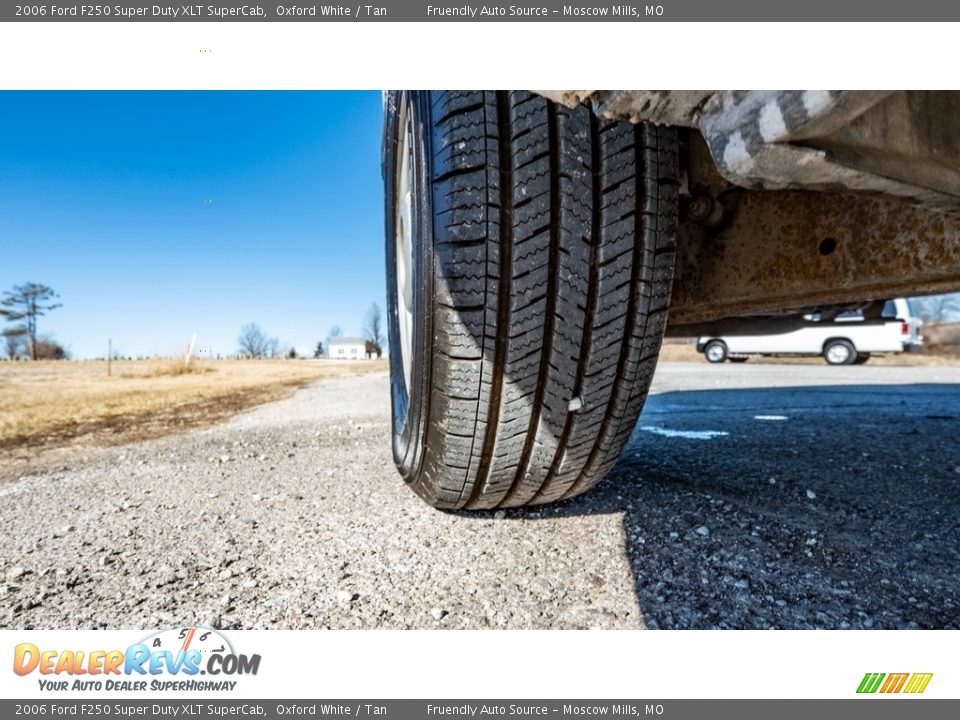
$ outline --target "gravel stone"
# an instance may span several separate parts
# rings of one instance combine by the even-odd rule
[[[78,449],[50,472],[36,472],[0,484],[0,537],[17,539],[0,545],[0,628],[172,627],[184,622],[234,628],[957,628],[960,623],[960,480],[954,445],[943,441],[946,423],[926,416],[960,416],[960,368],[777,365],[711,366],[701,363],[661,363],[640,425],[730,433],[707,441],[636,432],[609,478],[588,494],[556,505],[482,513],[443,513],[426,506],[399,480],[391,456],[388,380],[385,373],[328,380],[204,430],[118,448]],[[790,423],[756,423],[756,415],[790,415]],[[229,466],[218,462],[231,447]],[[822,499],[811,504],[807,489]]]

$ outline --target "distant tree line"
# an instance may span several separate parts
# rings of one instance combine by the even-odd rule
[[[38,320],[51,310],[61,307],[61,303],[56,302],[59,296],[52,288],[38,283],[28,282],[4,292],[3,297],[0,301],[0,318],[11,325],[0,331],[2,338],[2,349],[7,359],[14,360],[27,358],[35,360],[52,359],[56,360],[67,359],[69,355],[65,348],[48,335],[38,335]]]
[[[296,357],[296,353],[292,348],[288,349],[281,346],[280,341],[275,337],[268,337],[257,323],[248,323],[241,328],[241,332],[237,340],[238,344],[238,354],[242,357],[255,359],[279,357],[293,353],[292,357]]]
[[[924,321],[930,323],[941,323],[960,322],[960,293],[935,295],[913,299],[917,312]]]

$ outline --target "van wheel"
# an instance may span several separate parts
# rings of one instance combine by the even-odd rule
[[[723,363],[727,358],[728,354],[727,347],[724,342],[717,340],[708,342],[704,349],[704,355],[708,362],[713,363]]]
[[[827,343],[823,350],[823,356],[828,364],[837,365],[848,365],[856,362],[858,355],[852,343],[846,340],[832,340]]]
[[[384,162],[389,323],[394,459],[403,478],[422,499],[438,508],[491,508],[544,503],[571,497],[589,489],[610,470],[634,428],[654,372],[666,323],[676,246],[678,187],[678,143],[674,129],[601,120],[584,107],[570,109],[528,92],[392,91],[385,100]]]

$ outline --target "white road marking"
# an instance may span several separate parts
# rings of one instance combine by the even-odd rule
[[[676,437],[699,440],[709,440],[717,437],[728,436],[730,433],[723,431],[716,431],[710,430],[698,431],[676,430],[652,426],[641,426],[640,430],[667,437]]]

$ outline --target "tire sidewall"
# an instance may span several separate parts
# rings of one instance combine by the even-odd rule
[[[827,363],[833,365],[849,365],[854,363],[857,358],[857,353],[854,346],[849,341],[841,340],[835,340],[827,343],[823,351],[823,356]],[[831,348],[840,346],[846,349],[848,353],[846,357],[843,361],[838,362],[831,360],[830,355]]]
[[[405,481],[415,479],[421,465],[430,393],[431,353],[428,340],[432,336],[433,258],[432,210],[432,192],[422,190],[430,188],[431,159],[430,107],[428,93],[412,91],[392,91],[388,94],[384,139],[383,168],[385,195],[385,217],[387,308],[392,419],[392,448],[395,463]],[[414,277],[413,294],[413,323],[411,337],[411,386],[408,391],[403,365],[399,325],[399,311],[397,295],[396,232],[396,178],[399,138],[404,131],[401,107],[405,100],[407,111],[412,114],[415,184],[417,191],[413,193],[416,217],[412,256]]]
[[[704,356],[708,362],[715,364],[723,363],[727,358],[728,355],[726,345],[720,341],[710,341],[704,348]],[[710,348],[720,348],[722,351],[722,356],[717,359],[712,359],[710,356]]]

